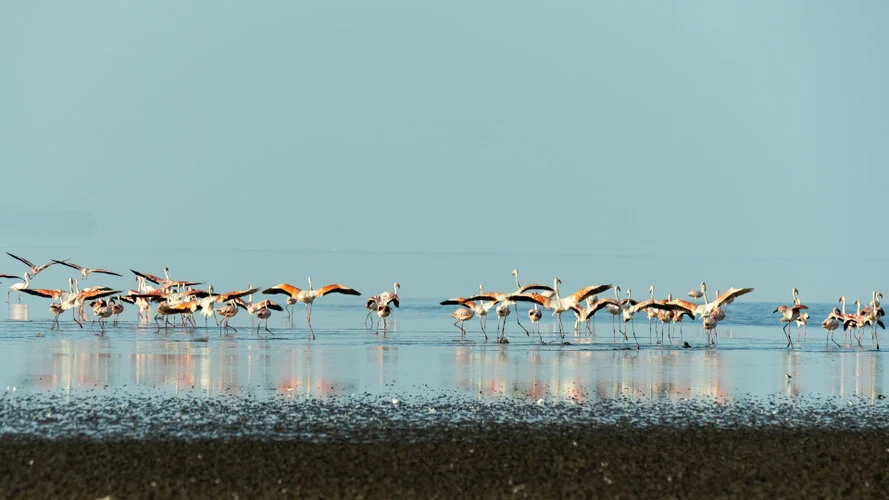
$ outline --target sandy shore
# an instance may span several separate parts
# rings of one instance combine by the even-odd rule
[[[666,427],[636,428],[547,425],[505,425],[475,429],[429,429],[425,441],[401,443],[394,436],[368,444],[334,440],[321,443],[296,440],[271,441],[251,438],[200,440],[49,440],[7,437],[0,446],[0,498],[155,498],[360,497],[579,497],[680,498],[889,497],[889,436],[881,430],[840,431],[822,429],[756,428],[729,430],[706,426],[681,429]]]

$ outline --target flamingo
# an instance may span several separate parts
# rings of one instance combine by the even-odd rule
[[[581,320],[585,320],[600,309],[605,307],[610,304],[619,310],[625,325],[628,322],[632,322],[634,339],[638,348],[638,342],[635,332],[635,324],[634,317],[637,312],[651,308],[664,309],[668,309],[671,307],[651,298],[642,302],[636,302],[631,297],[631,290],[627,288],[627,298],[623,300],[620,299],[620,286],[615,286],[615,299],[608,298],[599,300],[593,307],[589,308],[582,313]],[[624,335],[625,340],[629,340],[624,326],[624,331],[620,332]],[[651,292],[653,296],[653,286]]]
[[[546,308],[553,309],[553,315],[557,315],[561,338],[564,339],[564,331],[561,320],[561,314],[570,309],[576,309],[580,303],[588,297],[595,295],[611,288],[611,284],[596,285],[583,287],[567,297],[561,298],[558,287],[561,281],[558,277],[554,279],[553,296],[547,297],[541,294],[529,294],[528,296],[535,298]]]
[[[10,303],[10,296],[13,291],[19,291],[18,300],[21,303],[21,293],[29,288],[31,276],[29,272],[25,272],[23,275],[23,278],[18,278],[23,280],[23,282],[13,284],[10,288],[8,292],[8,298],[7,302]]]
[[[537,332],[540,337],[541,344],[544,344],[542,337],[540,333],[540,327],[539,323],[542,318],[542,312],[539,308],[537,303],[535,303],[533,308],[528,310],[528,316],[531,323],[532,331],[534,330],[534,326],[537,325]]]
[[[365,325],[367,322],[368,318],[371,318],[371,328],[372,326],[372,321],[371,314],[376,313],[379,315],[380,308],[385,306],[389,309],[385,317],[388,317],[391,313],[391,308],[388,304],[392,303],[395,307],[399,307],[399,296],[398,296],[400,285],[397,281],[393,284],[394,292],[385,291],[377,295],[369,297],[364,307],[369,310],[367,317],[365,319]]]
[[[53,259],[52,262],[66,266],[74,269],[79,271],[84,280],[88,279],[88,277],[91,273],[95,273],[112,275],[120,277],[121,275],[118,273],[98,268],[88,268],[66,261],[62,261]]]
[[[494,310],[498,317],[498,343],[506,343],[505,336],[506,318],[510,315],[509,306],[517,304],[517,302],[534,302],[542,305],[541,295],[517,293],[483,292],[483,285],[480,285],[480,294],[466,299],[466,301],[481,302],[479,308],[476,312],[480,317],[485,318],[490,308],[496,304],[501,304]],[[501,329],[500,319],[503,319],[502,332]],[[538,285],[528,285],[531,286],[540,286]]]
[[[166,291],[171,288],[175,287],[179,289],[183,287],[194,286],[203,284],[199,282],[183,280],[172,280],[169,276],[169,268],[164,266],[164,271],[165,279],[151,274],[137,271],[130,269],[132,273],[160,286],[161,291]]]
[[[101,330],[101,335],[104,336],[105,330],[105,320],[113,314],[113,309],[105,299],[100,299],[90,302],[90,305],[93,310],[94,316],[94,321],[98,320]]]
[[[475,314],[474,308],[475,304],[471,302],[465,302],[453,312],[449,315],[456,320],[454,325],[461,330],[463,336],[465,337],[466,331],[464,327],[465,321],[473,318]],[[485,338],[487,341],[487,337],[485,333]]]
[[[807,306],[800,304],[794,304],[793,306],[789,307],[785,305],[779,305],[772,313],[781,313],[780,322],[785,323],[784,327],[782,329],[787,337],[788,342],[787,347],[792,347],[792,341],[791,336],[787,331],[788,326],[789,328],[790,323],[797,320],[802,309],[808,309]]]
[[[506,340],[505,333],[506,322],[508,317],[510,313],[510,304],[506,303],[501,303],[496,307],[495,312],[498,318],[498,343],[506,343],[509,341]],[[501,318],[503,320],[502,333],[500,322]]]
[[[707,334],[708,338],[708,343],[715,343],[715,330],[718,324],[718,320],[711,314],[704,318],[702,324],[703,328]]]
[[[497,302],[491,297],[486,295],[482,295],[483,291],[483,285],[479,284],[480,294],[473,297],[478,297],[485,300],[478,303],[473,301],[469,298],[459,297],[451,298],[441,302],[440,305],[460,305],[470,309],[473,313],[472,317],[478,315],[480,319],[480,327],[483,333],[485,340],[488,340],[486,332],[486,317],[488,312]],[[463,320],[457,320],[462,322]]]
[[[314,340],[315,338],[311,323],[311,311],[313,302],[318,298],[330,293],[335,293],[360,296],[358,291],[340,284],[333,284],[327,285],[317,290],[313,289],[311,277],[308,280],[309,290],[302,290],[286,283],[282,283],[262,291],[263,294],[282,294],[287,295],[299,302],[303,302],[306,306],[306,316],[308,328]]]
[[[229,324],[230,319],[236,315],[238,311],[238,307],[234,298],[223,305],[218,308],[217,311],[224,319],[221,321],[220,326],[221,332],[223,327],[224,327],[226,331],[229,327],[237,333],[237,329],[235,327],[231,327]]]
[[[33,278],[42,271],[49,267],[60,262],[53,260],[45,264],[38,266],[34,265],[31,261],[7,252],[7,255],[23,263],[29,267],[28,274],[29,272],[31,278]]]
[[[731,288],[717,297],[712,301],[708,301],[706,293],[706,282],[701,282],[701,289],[703,300],[703,304],[695,304],[679,299],[675,299],[667,303],[668,306],[675,306],[690,313],[692,317],[704,318],[708,317],[715,309],[719,308],[724,304],[728,304],[738,297],[754,291],[754,288]]]
[[[825,329],[827,332],[826,346],[828,340],[833,340],[838,347],[842,347],[833,339],[833,335],[836,329],[838,329],[840,323],[839,318],[841,314],[839,308],[835,307],[827,317],[821,324],[821,327]]]
[[[114,316],[113,325],[117,327],[119,319],[119,314],[124,311],[124,307],[120,296],[109,299],[110,304],[112,308],[112,311]]]
[[[8,274],[0,274],[0,279],[16,279],[26,281],[26,279],[22,277]],[[23,289],[28,287],[21,288],[15,287],[16,283],[12,286],[14,287],[10,287],[10,291],[8,293],[8,298],[7,302],[10,303],[10,296],[12,291],[19,290]],[[28,275],[28,280],[30,277]],[[25,273],[27,275],[29,274]]]
[[[279,311],[284,311],[283,307],[276,303],[267,299],[254,304],[246,302],[239,298],[235,300],[237,304],[249,312],[250,311],[249,307],[254,305],[254,313],[258,321],[256,324],[256,333],[258,334],[263,320],[265,320],[265,328],[268,333],[272,333],[268,327],[268,321],[272,313],[272,310]]]
[[[692,298],[693,300],[693,304],[697,305],[696,304],[697,299],[701,298],[703,296],[703,292],[700,290],[695,289],[697,290],[692,290],[688,292],[688,296]]]
[[[71,308],[74,321],[82,328],[83,324],[78,320],[75,309],[85,302],[106,297],[120,292],[108,288],[79,291],[74,289],[77,281],[69,278],[69,290],[58,289],[54,290],[46,289],[25,289],[23,292],[33,295],[59,300],[58,306],[50,305],[50,310],[54,315],[54,325],[58,327],[58,317],[60,313]]]
[[[381,322],[382,320],[384,335],[388,327],[387,318],[392,314],[392,308],[388,304],[380,303],[377,307],[376,313],[378,317],[377,328],[377,334],[379,331],[380,320]]]
[[[535,283],[524,286],[524,287],[520,285],[518,269],[513,269],[511,274],[515,277],[516,289],[512,294],[503,294],[506,295],[523,295],[532,290],[539,290],[549,292],[554,292],[553,288],[549,287],[550,286]],[[525,331],[526,335],[530,336],[529,331],[521,324],[517,301],[505,297],[501,297],[501,303],[505,303],[508,305],[514,305],[515,307],[517,324]],[[504,331],[505,329],[505,320],[504,322]]]

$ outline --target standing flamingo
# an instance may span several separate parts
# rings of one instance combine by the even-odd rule
[[[542,318],[542,312],[539,308],[537,303],[535,303],[533,308],[528,310],[528,316],[531,323],[531,328],[533,332],[535,324],[537,328],[537,332],[540,337],[541,344],[544,344],[540,330],[540,325],[539,323]]]
[[[449,315],[456,320],[454,325],[461,330],[463,338],[466,334],[466,331],[464,327],[465,321],[473,318],[475,314],[473,307],[476,305],[471,302],[465,302],[453,312]],[[487,337],[485,333],[485,338],[487,341]]]
[[[787,330],[791,322],[796,321],[798,318],[802,309],[808,309],[807,306],[800,304],[794,304],[793,306],[789,307],[785,305],[779,305],[772,313],[781,313],[780,322],[785,323],[784,327],[782,328],[787,338],[788,342],[787,347],[792,347],[792,339],[790,334]]]
[[[262,291],[263,294],[282,294],[287,295],[299,302],[306,304],[306,318],[309,331],[314,339],[316,338],[313,331],[311,323],[311,315],[312,305],[315,300],[330,293],[340,293],[338,294],[361,296],[358,291],[340,284],[329,284],[317,290],[313,289],[311,277],[308,277],[309,290],[303,290],[286,283],[282,283]]]
[[[829,340],[833,340],[835,344],[839,347],[841,347],[833,338],[834,331],[838,329],[840,323],[839,318],[841,314],[839,308],[835,307],[827,317],[822,323],[821,325],[827,332],[826,346]]]
[[[528,295],[535,298],[546,308],[553,309],[553,315],[557,316],[561,338],[564,339],[564,331],[561,319],[561,314],[567,310],[577,308],[579,304],[587,298],[612,288],[611,284],[596,285],[583,287],[567,297],[561,297],[559,291],[559,285],[562,281],[558,278],[555,278],[553,287],[554,293],[552,297],[546,297],[541,294],[530,294]]]

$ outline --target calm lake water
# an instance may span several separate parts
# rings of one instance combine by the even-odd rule
[[[272,334],[249,329],[249,316],[242,311],[231,322],[240,332],[223,336],[213,324],[205,329],[199,315],[196,329],[171,328],[157,332],[154,323],[137,323],[131,305],[123,314],[119,326],[108,326],[104,336],[97,335],[98,326],[81,329],[71,321],[70,311],[62,315],[62,332],[49,332],[48,301],[4,304],[0,325],[0,388],[18,393],[92,394],[110,391],[138,394],[144,392],[210,397],[220,395],[260,398],[327,398],[358,394],[418,400],[445,393],[482,401],[506,397],[524,400],[591,401],[626,398],[665,400],[759,398],[775,397],[882,398],[889,383],[883,353],[872,345],[869,331],[864,334],[861,347],[838,332],[835,338],[843,347],[826,342],[825,331],[818,327],[833,305],[810,305],[811,319],[806,337],[797,341],[796,326],[791,328],[796,347],[788,349],[772,304],[738,302],[729,307],[727,320],[720,324],[719,345],[708,345],[698,323],[686,323],[682,337],[660,343],[649,339],[649,327],[643,313],[635,324],[640,346],[614,339],[609,315],[599,316],[594,333],[572,334],[573,314],[564,315],[569,345],[561,345],[554,318],[546,313],[541,324],[546,345],[523,333],[510,315],[507,331],[510,344],[496,344],[496,315],[487,322],[490,341],[484,342],[477,318],[466,322],[468,333],[464,340],[448,315],[455,308],[438,306],[436,300],[405,300],[391,318],[389,331],[379,334],[363,325],[366,312],[359,297],[326,297],[315,304],[312,319],[317,340],[308,340],[303,306],[298,305],[290,322],[285,313],[275,313],[270,322]],[[527,326],[526,307],[519,307]]]

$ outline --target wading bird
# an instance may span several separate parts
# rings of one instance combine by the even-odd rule
[[[784,327],[782,329],[786,336],[788,341],[787,348],[792,347],[792,339],[790,334],[787,330],[791,322],[795,322],[798,318],[802,309],[808,309],[807,306],[800,304],[794,304],[793,306],[779,305],[772,313],[781,313],[780,322],[785,323]]]
[[[313,289],[311,277],[308,277],[309,290],[303,290],[286,283],[282,283],[262,291],[263,294],[282,294],[287,295],[299,302],[306,304],[306,318],[309,332],[314,340],[315,338],[311,323],[311,312],[313,302],[318,298],[331,293],[360,296],[358,291],[340,284],[333,284],[327,285],[317,290]]]
[[[559,291],[559,285],[562,281],[558,278],[554,278],[553,296],[547,297],[541,294],[531,293],[527,295],[534,298],[545,308],[553,310],[553,315],[557,316],[561,338],[564,339],[564,331],[561,319],[561,314],[570,309],[576,309],[581,302],[585,301],[585,299],[612,288],[611,284],[596,285],[583,287],[567,297],[561,297]]]

